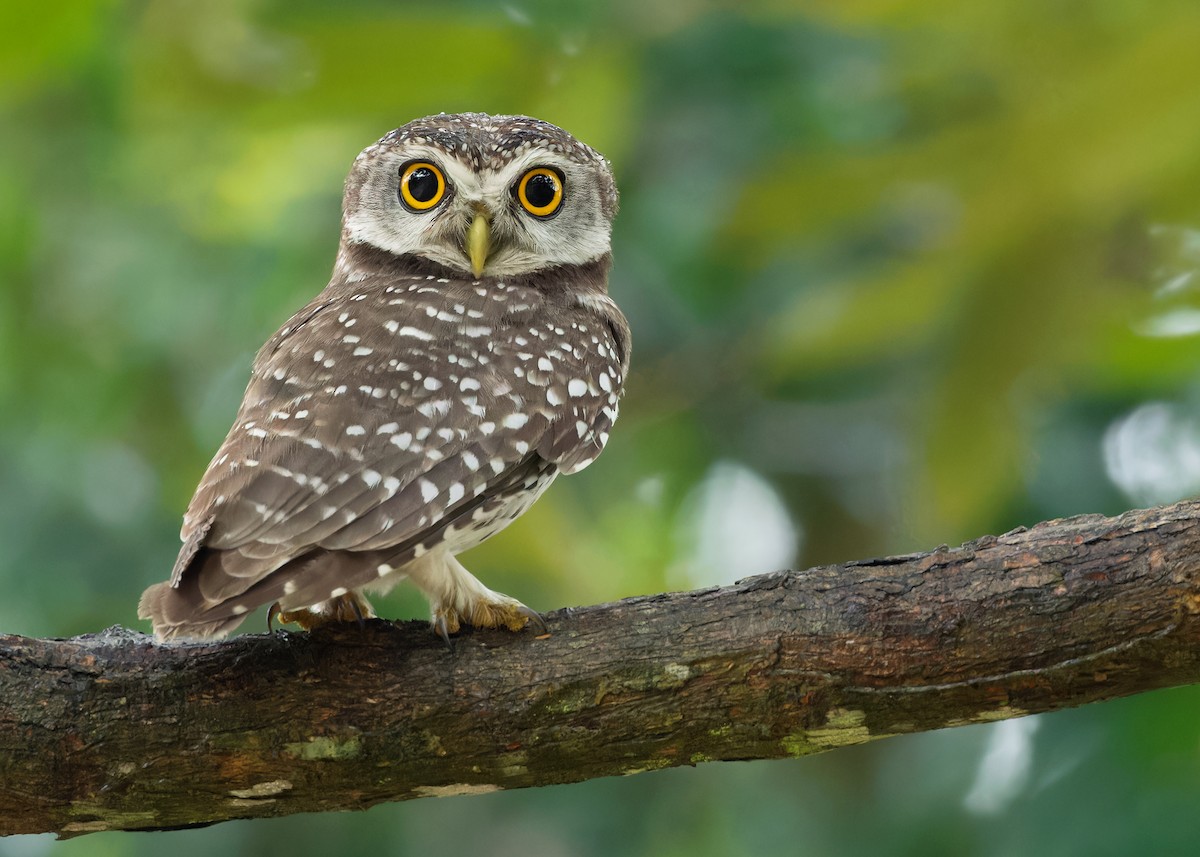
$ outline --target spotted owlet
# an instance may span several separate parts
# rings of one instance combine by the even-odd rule
[[[628,322],[607,292],[611,224],[618,196],[607,160],[556,126],[527,117],[462,114],[420,118],[388,134],[357,157],[346,182],[341,240],[330,284],[278,330],[260,350],[236,421],[207,469],[184,517],[181,550],[169,580],[146,589],[138,608],[160,639],[213,637],[227,633],[260,604],[305,627],[374,615],[362,592],[385,590],[406,578],[431,601],[434,627],[445,636],[465,624],[519,630],[538,615],[513,598],[488,589],[455,559],[523,514],[559,473],[577,473],[601,454],[616,416],[630,352]]]

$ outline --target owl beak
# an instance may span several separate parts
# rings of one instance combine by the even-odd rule
[[[466,238],[466,251],[469,258],[473,274],[477,277],[482,276],[491,246],[489,218],[483,213],[476,213],[468,230]]]

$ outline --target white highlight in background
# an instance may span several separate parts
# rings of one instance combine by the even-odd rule
[[[998,722],[994,725],[973,784],[963,801],[964,809],[978,815],[995,815],[1005,810],[1021,793],[1029,783],[1033,758],[1033,738],[1040,726],[1040,719],[1032,716]]]
[[[714,464],[685,502],[677,530],[678,558],[669,571],[670,584],[683,588],[729,584],[744,577],[788,568],[795,564],[802,536],[799,525],[794,522],[781,496],[766,480],[749,468],[737,462],[721,461]]]
[[[1200,426],[1194,416],[1181,412],[1177,406],[1162,402],[1151,402],[1141,406],[1125,417],[1115,422],[1106,432],[1103,443],[1105,465],[1109,478],[1138,505],[1145,506],[1173,502],[1200,492]]]

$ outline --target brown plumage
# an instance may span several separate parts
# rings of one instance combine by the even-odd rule
[[[607,294],[608,238],[617,196],[606,161],[559,129],[533,119],[466,114],[418,119],[361,153],[347,181],[341,243],[331,283],[261,348],[236,421],[205,474],[183,520],[183,547],[169,580],[146,589],[138,609],[162,639],[224,635],[259,605],[274,603],[305,626],[371,612],[360,591],[411,579],[429,596],[438,630],[451,633],[463,622],[520,629],[534,614],[517,601],[483,587],[453,556],[492,535],[525,511],[558,474],[580,470],[601,453],[614,420],[628,365],[629,333],[625,318]],[[404,197],[405,171],[417,177]]]

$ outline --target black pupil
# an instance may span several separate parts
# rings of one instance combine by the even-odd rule
[[[543,208],[550,205],[554,200],[557,190],[557,182],[552,176],[540,173],[530,178],[526,184],[525,193],[528,203],[535,208]]]
[[[437,195],[439,188],[439,181],[433,170],[425,167],[419,167],[411,172],[408,181],[408,191],[413,199],[422,203],[431,201]]]

